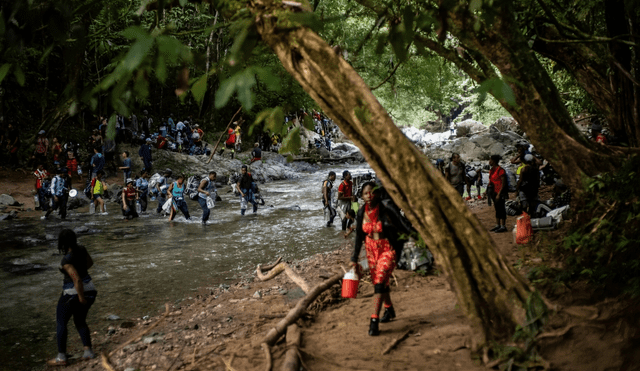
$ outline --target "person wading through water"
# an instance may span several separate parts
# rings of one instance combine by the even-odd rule
[[[333,183],[337,177],[334,171],[330,171],[327,178],[323,181],[322,186],[322,199],[324,210],[325,217],[328,216],[328,221],[326,226],[331,227],[334,219],[336,216],[336,211],[332,205],[332,193]]]
[[[373,182],[368,182],[363,185],[362,192],[362,198],[366,204],[358,212],[356,219],[356,236],[355,247],[350,260],[350,265],[357,268],[360,275],[362,270],[358,263],[361,247],[364,242],[372,282],[374,286],[374,309],[370,320],[369,335],[374,336],[379,335],[379,322],[390,322],[396,315],[391,301],[389,280],[396,265],[397,258],[401,256],[404,241],[399,240],[400,234],[408,234],[416,232],[413,228],[405,222],[396,206],[389,200],[381,201],[382,189]],[[379,315],[383,303],[386,310],[380,319]]]
[[[342,231],[346,231],[348,219],[346,218],[346,214],[349,209],[351,209],[351,204],[358,199],[353,195],[353,186],[352,177],[349,171],[345,170],[343,173],[343,180],[340,184],[338,188],[337,204],[337,211],[339,214],[342,221]]]
[[[207,203],[207,198],[211,197],[213,202],[215,202],[216,192],[215,182],[217,173],[215,171],[210,171],[208,177],[204,178],[200,183],[198,189],[198,201],[203,211],[202,220],[202,224],[205,225],[210,215],[210,209]]]

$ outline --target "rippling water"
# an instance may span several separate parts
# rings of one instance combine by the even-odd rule
[[[38,368],[47,358],[56,355],[55,334],[55,308],[61,291],[62,275],[58,270],[61,257],[57,252],[57,235],[62,228],[79,229],[79,242],[87,248],[96,264],[89,270],[98,290],[98,297],[89,314],[88,322],[92,331],[105,331],[112,322],[106,320],[107,315],[114,314],[124,319],[157,314],[166,302],[176,302],[200,287],[214,287],[251,272],[257,264],[270,262],[278,256],[288,259],[299,259],[335,249],[342,239],[338,234],[339,228],[326,228],[323,218],[320,191],[322,181],[330,169],[339,174],[347,168],[355,175],[368,172],[368,168],[343,165],[339,168],[327,168],[311,174],[302,174],[299,179],[264,184],[260,187],[266,203],[256,214],[239,215],[239,198],[228,192],[229,186],[218,189],[223,201],[217,203],[206,226],[200,224],[201,210],[197,202],[188,202],[193,221],[187,221],[181,215],[172,222],[155,214],[156,202],[149,202],[149,213],[131,221],[123,221],[116,204],[108,203],[108,215],[90,215],[85,212],[71,211],[67,220],[23,220],[3,221],[0,225],[0,319],[0,354],[7,355],[0,364],[1,370],[26,370]],[[81,344],[74,326],[69,323],[69,350],[80,348]]]

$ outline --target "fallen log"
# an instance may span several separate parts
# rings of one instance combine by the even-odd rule
[[[281,368],[282,371],[298,371],[300,366],[300,361],[298,348],[300,345],[301,337],[301,333],[299,328],[295,323],[287,327],[286,337],[287,349],[284,362]]]
[[[283,335],[286,328],[299,319],[301,315],[305,312],[307,307],[323,292],[341,280],[343,276],[342,274],[337,274],[314,287],[305,297],[298,301],[295,307],[288,313],[286,317],[279,321],[277,325],[269,331],[261,343],[265,343],[268,345],[273,346],[278,339]]]
[[[265,275],[264,276],[262,272],[263,270],[260,265],[257,266],[256,273],[258,277],[261,281],[266,281],[271,279],[283,272],[285,272],[291,280],[295,283],[307,294],[309,293],[309,287],[305,280],[290,268],[286,263],[283,262],[278,264]]]

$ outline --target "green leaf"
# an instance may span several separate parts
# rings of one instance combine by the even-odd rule
[[[284,113],[282,107],[278,106],[272,110],[270,114],[267,118],[266,123],[264,126],[264,130],[273,133],[279,133],[284,125]]]
[[[207,81],[208,77],[206,73],[198,79],[193,85],[191,89],[193,95],[198,104],[201,104],[204,98],[206,92],[207,86]]]
[[[239,79],[236,84],[238,96],[238,99],[243,106],[247,110],[251,110],[253,105],[252,96],[252,88],[256,83],[255,77],[253,71],[249,68],[244,71],[241,75]]]
[[[476,10],[480,10],[482,6],[482,0],[471,0],[470,2],[469,9],[471,12],[475,12]]]
[[[188,1],[189,0],[179,0],[179,3],[181,7],[185,7],[187,5]]]
[[[159,55],[160,55],[168,61],[168,63],[172,65],[177,63],[183,51],[184,46],[178,39],[169,36],[161,35],[156,38]]]
[[[15,67],[14,72],[14,76],[15,76],[17,81],[20,86],[24,86],[25,82],[25,77],[24,73],[20,67],[20,66],[16,64]]]
[[[300,128],[299,126],[291,130],[282,141],[282,146],[279,153],[297,153],[301,147]]]
[[[0,68],[0,83],[3,81],[9,71],[11,67],[11,64],[9,63],[4,63]]]
[[[311,130],[312,132],[315,128],[315,125],[311,116],[307,115],[303,117],[303,125],[307,130]]]
[[[151,49],[153,45],[154,39],[148,35],[144,35],[137,39],[137,40],[132,46],[129,51],[126,55],[124,60],[122,64],[127,71],[133,71],[138,68],[147,55]]]
[[[160,82],[164,83],[166,80],[168,76],[167,72],[167,68],[165,59],[162,55],[158,55],[157,57],[156,64],[155,73],[156,71],[156,76]]]
[[[144,36],[144,35],[148,35],[147,33],[142,27],[138,26],[132,26],[121,32],[122,36],[130,40],[138,39]]]
[[[258,77],[266,86],[268,90],[275,91],[280,91],[281,87],[281,81],[279,77],[273,73],[268,69],[258,67],[255,68],[255,72]]]
[[[107,128],[105,133],[107,138],[111,140],[115,139],[116,131],[115,124],[116,126],[116,114],[114,111],[109,118]]]
[[[223,81],[222,81],[216,93],[215,101],[215,105],[217,109],[224,107],[227,103],[236,88],[237,74]]]

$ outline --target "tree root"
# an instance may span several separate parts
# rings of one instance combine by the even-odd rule
[[[301,339],[301,333],[299,327],[294,323],[287,327],[286,339],[287,345],[287,349],[284,362],[281,368],[282,371],[298,371],[300,366],[299,363],[300,359],[298,349]]]
[[[342,274],[338,274],[319,284],[309,291],[305,297],[298,301],[295,307],[288,313],[286,317],[279,321],[277,325],[269,331],[261,343],[265,343],[271,346],[283,335],[286,328],[297,320],[305,311],[308,306],[323,292],[338,282],[342,279]]]
[[[409,329],[411,330],[408,330],[399,337],[395,339],[383,350],[382,355],[388,354],[393,348],[407,337],[413,330]]]
[[[285,262],[276,264],[272,269],[271,268],[265,276],[262,272],[264,269],[259,265],[257,266],[256,273],[258,278],[262,281],[266,281],[271,279],[275,277],[284,271],[294,283],[296,283],[307,295],[310,290],[308,285],[305,280],[290,268]]]
[[[271,351],[269,345],[265,343],[262,343],[261,346],[265,354],[266,360],[265,371],[271,371],[272,369],[272,360]]]

